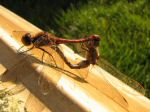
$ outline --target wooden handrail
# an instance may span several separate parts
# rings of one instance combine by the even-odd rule
[[[17,49],[21,46],[20,37],[15,36],[11,37],[13,31],[31,31],[35,33],[43,30],[41,30],[2,6],[0,6],[0,25],[1,29],[0,36],[0,48],[1,52],[0,59],[1,64],[5,67],[7,72],[5,72],[4,77],[5,81],[15,81],[17,77],[20,82],[22,82],[26,89],[25,94],[20,94],[21,97],[27,97],[24,99],[29,110],[37,112],[38,108],[41,112],[45,109],[48,111],[60,112],[58,111],[67,112],[77,112],[92,111],[98,112],[102,111],[119,112],[150,112],[150,101],[145,97],[131,88],[126,85],[116,78],[99,67],[97,67],[90,72],[84,82],[80,80],[78,80],[50,67],[46,66],[44,67],[44,71],[40,72],[39,69],[41,69],[43,65],[37,62],[41,59],[42,51],[36,49],[30,52],[36,56],[31,58],[31,56],[25,57],[16,53],[16,49]],[[45,95],[41,94],[38,84],[38,77],[44,77],[48,84],[50,88],[50,92]],[[73,63],[74,61],[72,54],[75,57],[80,57],[72,52],[67,46],[61,45],[63,51],[69,60],[70,59]],[[74,73],[80,77],[84,77],[84,76],[88,71],[88,69],[78,70],[73,70],[68,67],[64,64],[64,68],[69,71]],[[58,54],[53,51],[49,48],[46,49],[55,54],[55,59],[58,64],[62,61]],[[101,75],[105,75],[108,80],[112,80],[113,83],[109,84],[107,80]],[[14,42],[11,41],[16,41],[16,45]],[[118,84],[120,85],[118,88]]]

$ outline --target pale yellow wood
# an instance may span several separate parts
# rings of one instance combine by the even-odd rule
[[[150,101],[145,97],[135,91],[131,88],[126,85],[100,68],[96,67],[87,75],[89,69],[77,70],[73,70],[66,66],[65,64],[61,65],[61,59],[54,50],[53,52],[50,48],[46,48],[52,53],[54,53],[55,59],[58,65],[64,66],[64,69],[74,73],[79,76],[85,78],[86,82],[82,82],[53,69],[49,67],[44,67],[44,71],[39,72],[42,68],[42,64],[36,63],[37,59],[41,59],[42,52],[38,50],[30,51],[36,56],[35,60],[30,57],[24,57],[17,55],[15,49],[19,48],[15,45],[12,42],[9,46],[7,39],[11,37],[9,36],[3,35],[7,33],[2,33],[0,36],[0,48],[2,56],[0,56],[0,61],[2,61],[2,65],[5,66],[8,71],[3,79],[3,80],[7,81],[12,80],[10,81],[15,81],[14,77],[18,77],[19,81],[21,81],[27,89],[29,89],[32,94],[28,93],[27,95],[25,94],[21,95],[26,96],[26,106],[33,111],[37,111],[38,108],[41,112],[47,109],[42,105],[45,105],[50,111],[57,112],[63,111],[62,112],[94,111],[96,112],[100,111],[105,112],[105,111],[114,112],[150,112]],[[42,31],[26,21],[8,10],[1,6],[0,9],[0,27],[8,33],[8,35],[12,35],[13,30],[18,30],[37,32]],[[49,85],[49,93],[45,95],[41,94],[40,88],[37,83],[39,78],[39,76],[44,77]],[[73,62],[77,61],[74,57],[81,59],[78,55],[74,54],[70,49],[63,45],[61,47],[67,57]],[[21,44],[20,37],[13,37],[17,42]],[[35,96],[34,98],[30,97],[33,95]],[[12,46],[15,48],[13,50]],[[32,107],[30,108],[30,104]],[[126,100],[125,102],[124,97]]]

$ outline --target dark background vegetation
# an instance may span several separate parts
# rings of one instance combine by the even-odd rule
[[[111,63],[121,71],[126,74],[130,77],[139,82],[144,86],[147,91],[147,95],[148,97],[150,86],[150,0],[77,0],[18,0],[0,0],[0,4],[1,4],[19,15],[23,17],[32,23],[46,31],[52,32],[59,36],[69,38],[78,37],[82,37],[86,35],[97,34],[101,35],[102,39],[100,48],[101,56],[108,60]]]

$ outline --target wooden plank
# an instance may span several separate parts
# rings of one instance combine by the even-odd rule
[[[149,108],[150,101],[146,98],[129,87],[105,71],[98,67],[89,73],[86,81],[89,83],[84,83],[67,76],[49,67],[45,67],[44,73],[39,73],[36,68],[43,65],[38,64],[34,64],[32,58],[30,63],[26,59],[24,64],[21,62],[16,65],[18,69],[13,69],[9,68],[9,73],[6,74],[9,76],[13,73],[17,74],[21,74],[20,79],[27,88],[39,99],[43,102],[45,106],[49,108],[49,110],[54,111],[63,111],[68,112],[71,110],[75,112],[82,111],[101,111],[120,112],[124,112],[128,111],[133,112],[136,110],[136,112],[142,112],[142,111],[146,112],[150,111],[150,106]],[[29,29],[34,32],[42,31],[23,19],[14,14],[1,6],[0,9],[0,23],[1,27],[11,35],[14,30],[21,30],[28,31]],[[52,91],[47,95],[42,95],[39,90],[37,83],[37,77],[41,75],[44,76],[49,84]],[[75,72],[78,76],[86,74],[88,69],[82,70],[72,70],[65,65],[65,70],[66,68],[68,71]],[[62,45],[64,49],[64,53],[73,61],[72,55],[76,56],[70,49]],[[32,53],[36,55],[37,59],[40,59],[42,52],[35,49]],[[109,85],[102,75],[104,75],[111,81],[113,81],[112,85]],[[20,37],[12,37],[19,43],[20,43]],[[57,55],[56,55],[56,61],[61,58]],[[10,55],[15,52],[16,51],[9,51]],[[3,62],[3,66],[6,66],[6,63]],[[118,88],[118,84],[120,85]],[[122,99],[125,98],[126,100]],[[5,46],[8,47],[8,45]],[[21,72],[24,71],[24,73]]]

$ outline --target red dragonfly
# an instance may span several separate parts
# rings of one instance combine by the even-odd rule
[[[93,35],[86,38],[70,40],[68,39],[59,38],[46,32],[40,32],[33,36],[29,33],[24,34],[22,37],[22,43],[26,46],[28,46],[32,44],[33,46],[29,49],[26,51],[33,50],[31,49],[35,48],[39,49],[43,51],[53,58],[53,60],[54,60],[53,56],[48,52],[44,49],[41,47],[45,46],[49,46],[59,54],[60,56],[68,66],[72,69],[78,69],[87,67],[91,64],[95,65],[99,57],[99,55],[96,50],[97,46],[99,46],[100,37],[97,35]],[[62,44],[71,43],[83,43],[85,42],[88,44],[82,44],[82,49],[86,50],[84,51],[91,50],[89,51],[88,51],[86,56],[85,60],[83,60],[77,64],[71,64],[67,59],[61,50],[58,46],[58,45],[64,43]],[[92,53],[88,53],[90,52],[94,52]]]
[[[54,60],[53,55],[54,54],[50,54],[46,49],[40,48],[43,46],[48,46],[58,53],[57,54],[61,57],[62,60],[61,63],[65,63],[67,65],[72,69],[74,69],[72,71],[81,75],[81,78],[84,78],[85,80],[89,78],[88,73],[94,71],[92,70],[97,70],[97,71],[96,72],[102,76],[104,80],[105,90],[99,90],[109,97],[122,106],[125,107],[128,105],[126,100],[125,99],[117,89],[113,86],[111,81],[105,76],[104,75],[102,70],[98,70],[96,64],[98,60],[99,56],[99,46],[100,38],[98,35],[94,35],[86,38],[80,39],[71,40],[59,38],[52,35],[44,32],[39,32],[41,33],[36,34],[33,36],[32,37],[31,33],[25,33],[25,34],[21,36],[23,44],[26,46],[33,45],[29,50],[34,49],[32,48],[37,48],[43,51],[53,58],[54,63],[57,60]],[[64,52],[59,45],[63,43],[76,43],[75,46],[78,42],[79,43],[81,47],[80,48],[84,51],[86,55],[84,59],[80,61],[76,64],[71,64],[66,57]],[[130,86],[143,93],[144,93],[144,90],[140,84],[126,76],[121,73],[105,60],[101,58],[100,57],[100,61],[99,66],[103,68],[107,71],[119,78],[124,79],[125,83],[130,84]],[[40,77],[38,83],[40,87],[43,94],[48,94],[49,90],[49,86],[47,82],[46,82],[44,78]],[[63,71],[65,70],[64,67],[65,66],[60,66],[60,68],[56,62],[54,65],[55,68],[59,68]],[[42,72],[45,69],[41,69]],[[74,59],[77,60],[78,60],[78,58]],[[97,86],[95,85],[91,84],[94,86]],[[132,83],[127,83],[130,82]],[[83,74],[84,72],[84,76]]]

